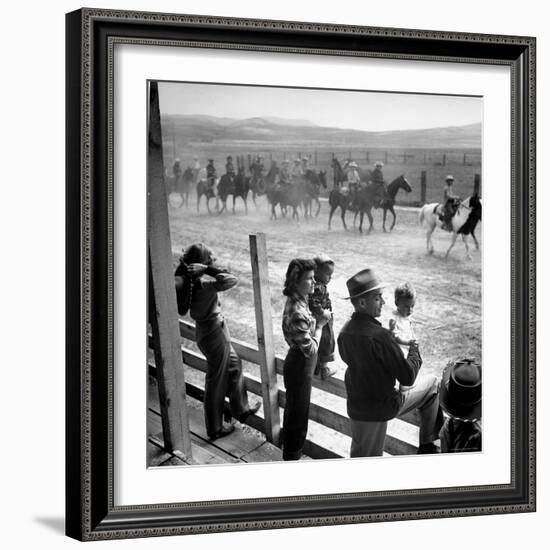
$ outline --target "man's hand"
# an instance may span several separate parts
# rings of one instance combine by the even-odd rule
[[[390,319],[389,322],[389,330],[392,332],[394,332],[396,327],[396,323],[395,319]]]

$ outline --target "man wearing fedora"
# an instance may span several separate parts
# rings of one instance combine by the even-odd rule
[[[440,432],[441,450],[446,453],[481,451],[482,432],[479,423],[481,416],[481,365],[473,359],[465,358],[448,365],[443,372],[440,388],[440,400],[442,408],[448,416],[443,427]]]
[[[366,269],[359,272],[347,281],[349,296],[355,311],[339,333],[338,346],[341,357],[348,367],[345,374],[345,382],[347,393],[347,411],[351,421],[352,439],[350,457],[382,456],[388,421],[417,408],[420,414],[419,455],[439,452],[434,442],[439,436],[439,431],[443,423],[443,416],[439,403],[437,378],[433,376],[417,376],[422,363],[417,343],[410,344],[407,358],[402,352],[392,333],[383,327],[377,319],[381,314],[384,302],[382,291],[385,285],[379,281],[371,269]],[[403,393],[396,389],[396,379],[401,385],[414,387]]]

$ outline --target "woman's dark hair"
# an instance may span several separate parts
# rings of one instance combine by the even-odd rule
[[[179,276],[183,278],[183,284],[180,288],[176,288],[177,306],[179,315],[185,315],[188,311],[190,307],[194,288],[197,285],[201,285],[199,279],[193,280],[187,273],[187,266],[194,263],[199,263],[210,266],[216,261],[212,250],[202,243],[194,243],[185,249],[181,257],[175,272],[175,276]]]
[[[180,261],[188,265],[194,263],[200,263],[205,265],[209,265],[215,262],[214,252],[208,247],[202,243],[198,242],[191,245],[185,249]]]
[[[314,260],[296,258],[291,261],[287,269],[283,291],[283,295],[289,296],[296,292],[296,287],[298,282],[304,273],[308,271],[315,271],[316,264]]]

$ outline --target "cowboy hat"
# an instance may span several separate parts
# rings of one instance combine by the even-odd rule
[[[346,282],[349,294],[349,296],[344,299],[352,299],[372,291],[383,288],[387,285],[378,281],[372,269],[365,269],[357,273]]]
[[[380,167],[380,168],[384,166],[384,163],[380,161],[376,161],[378,162],[375,162],[374,166],[376,167]]]
[[[464,420],[477,420],[481,418],[481,400],[482,396],[481,387],[481,365],[472,359],[464,358],[456,361],[446,367],[443,373],[439,393],[441,406],[443,410],[453,417]]]
[[[447,175],[445,179],[445,181],[454,181],[454,177],[451,175]]]
[[[356,162],[355,161],[351,161],[348,165],[348,167],[353,167],[358,168],[358,166]]]

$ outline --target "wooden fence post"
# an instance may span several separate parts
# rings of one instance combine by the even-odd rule
[[[187,459],[191,459],[191,441],[186,402],[186,395],[174,281],[166,193],[163,178],[164,171],[158,91],[158,83],[150,82],[149,132],[148,201],[148,233],[150,301],[149,308],[153,337],[165,450],[182,455]]]
[[[421,203],[422,205],[426,204],[426,195],[427,183],[426,179],[427,174],[426,171],[421,171]]]
[[[463,155],[463,164],[465,167],[466,163],[466,160],[467,156],[465,152]]]
[[[366,153],[366,161],[369,166],[370,164],[370,156],[368,150]]]
[[[249,236],[253,283],[257,337],[260,359],[261,379],[266,439],[270,442],[278,446],[280,434],[280,420],[273,331],[267,255],[265,234],[260,233]]]
[[[474,177],[474,187],[473,194],[476,195],[476,193],[479,197],[481,194],[481,175],[479,174],[475,174]]]
[[[443,154],[442,165],[445,166],[446,164],[446,153]]]
[[[385,159],[384,164],[388,165],[386,164],[388,164],[388,153],[389,152],[385,151]]]

